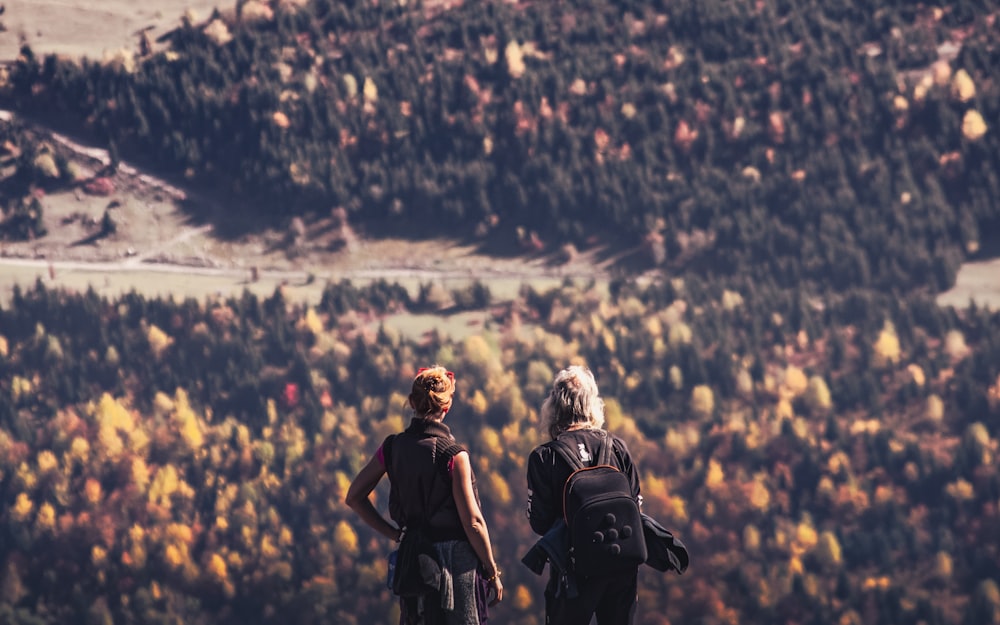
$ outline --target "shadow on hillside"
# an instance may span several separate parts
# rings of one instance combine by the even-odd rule
[[[980,238],[978,248],[974,253],[970,255],[968,261],[988,261],[1000,258],[1000,219],[989,220],[979,226]]]
[[[83,162],[109,176],[119,188],[149,187],[150,194],[171,196],[182,215],[184,225],[193,228],[209,226],[212,236],[222,242],[243,242],[251,238],[261,238],[268,253],[281,252],[291,255],[301,253],[303,246],[315,250],[336,251],[345,245],[344,230],[332,215],[333,206],[287,206],[278,201],[246,194],[238,195],[200,179],[191,179],[158,163],[145,152],[121,146],[119,150],[125,157],[116,172],[109,164],[108,151],[101,147],[106,142],[95,133],[60,116],[18,114],[19,122],[44,135],[57,133],[69,141],[57,147],[68,157]],[[646,271],[652,266],[648,256],[635,241],[623,241],[595,235],[581,245],[572,246],[554,242],[534,233],[520,233],[512,226],[501,224],[486,233],[476,232],[472,226],[440,218],[404,221],[390,218],[362,222],[349,215],[347,221],[349,235],[374,240],[389,238],[417,242],[443,240],[472,249],[479,255],[507,259],[520,259],[554,269],[583,260],[604,271],[620,275]],[[94,243],[90,239],[77,244]],[[351,213],[361,210],[355,206]]]
[[[476,254],[503,259],[521,259],[551,268],[577,263],[584,258],[606,270],[623,272],[644,271],[650,268],[649,257],[631,241],[624,241],[595,235],[579,246],[555,242],[530,232],[520,234],[513,228],[496,227],[485,233],[477,232],[470,226],[444,223],[437,221],[415,223],[398,220],[381,222],[371,222],[362,224],[357,227],[358,234],[371,239],[396,239],[415,242],[444,239],[459,245],[471,248]]]
[[[186,216],[186,224],[192,226],[211,225],[213,236],[221,240],[235,242],[250,236],[272,231],[280,231],[288,228],[290,219],[276,210],[269,210],[260,202],[188,182],[180,182],[174,184],[185,192],[185,198],[177,203],[178,209]]]
[[[107,143],[98,133],[60,115],[48,114],[27,114],[20,110],[16,114],[16,122],[49,139],[54,139],[53,134],[60,134],[61,140],[52,142],[56,150],[69,160],[80,162],[95,170],[99,176],[109,176],[117,188],[149,187],[151,194],[184,197],[174,202],[186,218],[185,224],[191,226],[211,226],[215,236],[227,240],[235,240],[270,229],[280,229],[287,225],[289,219],[275,206],[250,195],[238,196],[219,187],[185,177],[182,172],[172,171],[148,156],[148,152],[123,146],[119,150],[124,156],[117,170],[110,166],[110,158]]]

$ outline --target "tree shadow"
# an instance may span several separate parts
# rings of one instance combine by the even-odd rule
[[[988,261],[1000,258],[1000,219],[985,220],[979,227],[980,235],[978,245],[978,249],[969,256],[968,260],[977,262]]]
[[[206,175],[192,178],[132,146],[120,146],[120,151],[127,159],[107,167],[103,172],[114,178],[127,175],[145,178],[137,183],[150,186],[150,192],[171,198],[186,227],[210,226],[212,238],[221,242],[238,243],[252,237],[263,237],[264,253],[295,253],[295,241],[288,237],[290,223],[297,215],[307,223],[309,245],[315,246],[315,240],[334,239],[330,246],[339,249],[334,231],[339,226],[331,216],[332,205],[316,199],[298,201],[298,206],[290,207],[272,194],[235,193]],[[464,246],[483,256],[512,259],[517,258],[549,268],[559,268],[584,253],[595,265],[627,272],[649,269],[649,264],[636,249],[637,242],[614,239],[606,233],[594,233],[585,241],[569,249],[562,243],[547,239],[546,235],[503,226],[477,232],[476,225],[439,215],[402,219],[387,215],[375,218],[361,219],[358,214],[366,210],[357,198],[349,207],[348,221],[352,231],[361,239],[377,240],[391,238],[415,242],[441,240],[450,245]],[[104,143],[95,133],[52,115],[22,115],[28,121],[40,125],[44,129],[58,132],[82,146],[99,147]],[[108,234],[95,233],[71,244],[75,246],[92,245]],[[122,165],[134,169],[136,173],[122,174]]]
[[[92,245],[110,236],[111,232],[105,232],[102,230],[75,241],[69,244],[69,247],[80,247]]]

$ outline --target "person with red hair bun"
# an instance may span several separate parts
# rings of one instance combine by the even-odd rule
[[[345,501],[369,526],[387,538],[400,542],[408,529],[418,528],[433,544],[438,567],[425,592],[417,596],[400,596],[401,625],[479,625],[488,619],[488,606],[494,606],[503,599],[501,573],[494,558],[487,525],[482,512],[468,450],[458,444],[444,420],[452,407],[456,384],[454,373],[441,366],[420,368],[413,381],[407,403],[414,415],[405,431],[387,437],[350,485]],[[390,478],[389,521],[374,507],[370,495],[385,474]]]

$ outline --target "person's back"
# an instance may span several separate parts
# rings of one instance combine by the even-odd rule
[[[636,486],[620,468],[625,462],[613,452],[613,442],[603,430],[592,430],[604,435],[598,442],[596,451],[588,452],[582,443],[566,440],[573,432],[564,433],[552,443],[560,459],[574,469],[563,485],[563,511],[569,539],[571,572],[579,578],[630,572],[647,559],[647,552]]]
[[[528,459],[528,479],[530,494],[528,516],[532,530],[539,535],[545,535],[559,519],[564,519],[563,492],[565,484],[575,468],[561,458],[556,448],[556,441],[552,440],[537,446]],[[574,448],[583,464],[590,467],[598,456],[601,445],[610,444],[615,465],[628,479],[632,487],[633,495],[638,499],[640,490],[638,476],[625,443],[619,438],[601,429],[589,428],[579,428],[566,431],[557,436],[559,440],[564,441]]]
[[[387,438],[381,447],[390,481],[389,513],[392,519],[402,527],[422,525],[431,539],[436,541],[465,539],[465,535],[452,492],[449,466],[456,452],[465,450],[456,443],[443,423],[415,420],[405,431]]]
[[[604,457],[625,476],[637,506],[641,502],[638,472],[624,442],[601,429],[604,422],[603,407],[593,375],[584,367],[572,366],[557,374],[550,393],[542,407],[542,417],[551,440],[535,448],[529,456],[527,474],[529,496],[527,513],[532,530],[543,537],[555,532],[567,532],[562,540],[552,540],[556,544],[569,543],[569,528],[565,528],[564,491],[567,480],[579,466],[593,466],[607,445],[611,453]],[[550,579],[545,591],[547,625],[579,625],[588,623],[595,614],[599,625],[619,625],[631,623],[635,613],[638,564],[609,573],[575,574],[569,557],[561,558],[556,554],[550,558]],[[558,446],[564,444],[575,452],[580,462],[571,464],[559,453]]]
[[[367,524],[384,536],[401,544],[391,586],[400,598],[402,625],[478,625],[487,619],[487,603],[494,606],[502,599],[503,589],[476,491],[469,455],[465,449],[457,444],[443,420],[451,408],[455,387],[454,374],[438,366],[418,370],[407,400],[415,415],[406,431],[387,437],[352,482],[344,500]],[[372,492],[386,473],[390,481],[389,513],[396,526],[386,520],[375,508],[371,499]]]

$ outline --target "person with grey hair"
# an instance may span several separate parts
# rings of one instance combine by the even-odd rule
[[[641,503],[638,471],[624,441],[604,430],[604,407],[594,375],[587,367],[570,365],[556,375],[549,393],[541,408],[542,425],[551,440],[535,448],[529,456],[527,472],[528,494],[527,516],[532,530],[543,537],[551,536],[564,518],[563,488],[575,468],[595,465],[602,456],[624,474],[636,502]],[[586,625],[595,614],[599,625],[620,625],[632,623],[636,611],[638,564],[621,572],[574,576],[569,567],[555,566],[561,558],[553,556],[550,560],[550,578],[545,591],[546,625]],[[578,455],[577,467],[571,466],[557,447],[570,448]]]

